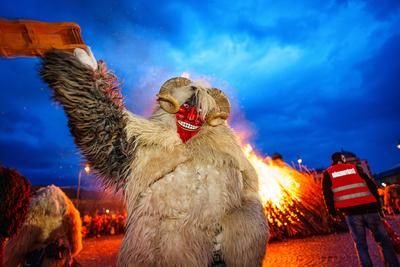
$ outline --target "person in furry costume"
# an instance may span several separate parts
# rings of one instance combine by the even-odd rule
[[[20,266],[32,266],[26,264],[33,251],[40,251],[39,255],[45,255],[40,260],[40,264],[34,262],[33,266],[50,267],[63,266],[71,266],[73,261],[72,257],[76,256],[82,248],[81,221],[79,213],[71,201],[60,188],[53,185],[38,190],[36,194],[32,199],[29,211],[27,218],[18,234],[7,243],[5,250],[5,266],[11,267]],[[64,249],[60,250],[61,246]]]
[[[6,240],[13,237],[21,227],[27,215],[30,202],[30,195],[31,187],[29,181],[15,170],[4,167],[0,165],[0,267],[3,267],[3,250]]]
[[[114,185],[118,189],[123,188],[128,214],[126,231],[120,250],[118,266],[209,266],[218,262],[231,266],[261,266],[269,236],[269,229],[258,194],[258,181],[256,172],[244,155],[236,136],[226,123],[230,110],[229,101],[222,91],[182,77],[173,78],[163,84],[158,95],[158,104],[149,119],[132,114],[124,108],[118,82],[114,74],[108,71],[104,62],[95,60],[92,54],[76,48],[74,54],[58,51],[50,51],[44,58],[40,72],[43,79],[51,87],[55,100],[63,106],[69,120],[68,124],[77,145],[83,154],[102,178],[106,185]]]

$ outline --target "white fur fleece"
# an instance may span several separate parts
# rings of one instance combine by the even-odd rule
[[[260,266],[265,253],[269,232],[268,227],[258,195],[258,182],[256,173],[245,157],[234,134],[224,121],[218,120],[224,124],[213,127],[206,123],[195,136],[183,144],[177,133],[175,114],[169,114],[158,105],[148,120],[125,111],[121,102],[122,98],[115,75],[107,71],[104,62],[100,62],[98,70],[94,72],[83,65],[71,54],[54,51],[44,57],[41,72],[42,79],[51,86],[55,99],[62,104],[69,120],[69,127],[76,143],[87,160],[91,162],[106,185],[114,185],[118,188],[123,187],[128,213],[126,233],[120,251],[118,266],[158,266],[162,267],[179,266],[207,266],[212,263],[213,242],[216,236],[220,237],[220,248],[227,266]],[[226,107],[219,107],[208,84],[196,82],[186,86],[171,89],[170,92],[179,104],[186,103],[194,94],[197,108],[206,118],[212,113],[224,112]]]
[[[268,226],[257,194],[258,190],[257,177],[253,168],[244,156],[235,135],[226,124],[213,127],[204,125],[198,134],[183,145],[176,132],[175,114],[169,114],[157,107],[150,120],[125,112],[130,117],[126,129],[128,138],[135,138],[137,153],[134,161],[131,166],[132,171],[125,187],[125,195],[128,212],[127,229],[120,251],[118,266],[208,266],[212,261],[213,240],[222,228],[221,250],[228,266],[260,266],[266,250],[266,244],[269,234]],[[180,100],[191,97],[190,86],[176,91],[181,94],[176,97]],[[212,110],[215,103],[211,103],[205,110]],[[200,94],[207,93],[204,89]]]

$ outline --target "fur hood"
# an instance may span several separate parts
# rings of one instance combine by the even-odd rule
[[[26,220],[20,232],[12,239],[7,243],[5,253],[5,266],[17,266],[23,262],[27,254],[35,249],[39,249],[56,240],[60,239],[70,247],[72,256],[78,255],[82,248],[81,221],[79,213],[71,201],[59,187],[53,185],[39,189],[36,194],[32,199],[28,215]]]

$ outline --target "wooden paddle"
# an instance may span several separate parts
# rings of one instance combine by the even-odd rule
[[[9,20],[0,18],[0,56],[5,57],[34,56],[32,57],[43,56],[48,50],[55,49],[68,51],[72,51],[76,48],[80,48],[87,49],[82,38],[80,28],[76,23],[64,22],[58,23],[29,20]]]

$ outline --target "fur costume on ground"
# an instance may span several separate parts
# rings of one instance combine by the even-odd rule
[[[31,187],[29,181],[14,170],[0,166],[0,267],[3,266],[3,249],[6,238],[11,238],[15,235],[22,225],[27,215],[30,202],[30,193]]]
[[[123,107],[117,80],[101,60],[95,70],[81,63],[73,54],[53,50],[44,57],[41,72],[42,77],[52,89],[55,100],[61,103],[68,117],[70,130],[82,153],[102,177],[105,184],[123,188],[128,212],[127,229],[120,250],[118,266],[208,266],[213,264],[213,251],[219,250],[227,266],[260,266],[266,251],[269,229],[258,194],[258,181],[256,172],[244,155],[235,135],[226,123],[226,119],[229,114],[229,102],[222,92],[214,88],[182,78],[175,78],[165,82],[158,95],[158,104],[149,119],[132,114]],[[190,99],[195,99],[196,108],[201,111],[207,121],[195,135],[184,143],[177,132],[176,111]]]
[[[18,234],[7,243],[5,251],[5,265],[10,267],[19,266],[24,263],[28,254],[36,249],[40,249],[50,244],[55,241],[60,241],[71,250],[71,256],[77,255],[82,248],[81,221],[79,213],[71,201],[60,188],[53,185],[38,190],[32,200],[27,218]],[[42,267],[67,266],[65,262],[69,259],[64,258],[57,260],[50,258],[45,258]]]

